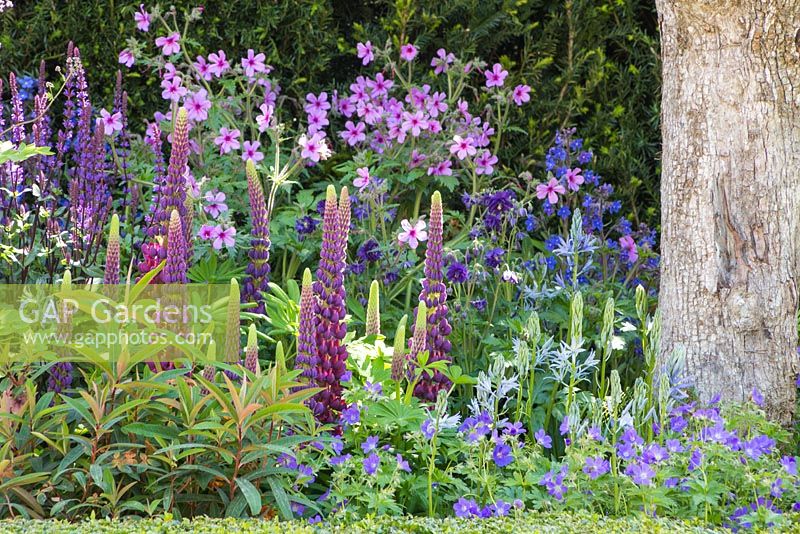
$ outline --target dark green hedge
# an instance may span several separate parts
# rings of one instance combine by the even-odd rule
[[[210,534],[224,534],[235,532],[243,534],[326,533],[346,534],[357,533],[396,533],[445,534],[461,532],[482,533],[546,533],[581,534],[589,532],[596,534],[625,533],[656,533],[679,532],[689,534],[697,534],[729,531],[704,527],[697,523],[648,517],[624,518],[613,519],[587,513],[582,514],[550,513],[546,514],[530,514],[517,518],[511,517],[480,520],[468,520],[452,518],[435,519],[387,516],[360,520],[355,522],[311,525],[303,521],[288,522],[223,519],[200,519],[177,521],[161,519],[114,521],[103,520],[74,523],[43,521],[0,521],[0,531],[10,534],[19,534],[31,532],[46,534],[169,534],[181,532],[192,532]]]
[[[346,87],[361,67],[354,54],[355,42],[368,38],[377,43],[398,35],[410,36],[422,47],[421,58],[431,57],[440,46],[466,55],[475,54],[490,62],[501,61],[517,69],[534,89],[534,97],[521,120],[525,127],[511,135],[500,157],[518,171],[538,164],[557,127],[575,126],[600,157],[599,171],[620,190],[634,218],[657,223],[659,131],[659,79],[657,21],[653,0],[364,0],[291,0],[251,1],[207,0],[201,33],[194,36],[210,51],[224,48],[233,57],[250,47],[266,51],[286,94],[300,98],[308,91],[335,86]],[[5,69],[34,73],[41,58],[58,65],[70,39],[81,47],[93,89],[108,98],[113,90],[118,51],[124,48],[126,38],[136,33],[132,15],[142,0],[39,0],[16,3],[15,9],[1,15],[0,64]],[[157,81],[131,74],[126,79],[136,126],[161,105]],[[194,7],[197,1],[175,0],[161,6]]]

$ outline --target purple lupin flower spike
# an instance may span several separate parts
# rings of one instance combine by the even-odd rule
[[[256,313],[265,314],[264,294],[268,291],[270,270],[269,260],[271,243],[270,242],[269,221],[263,189],[252,159],[247,159],[246,170],[252,227],[251,234],[251,247],[248,252],[249,261],[246,270],[247,276],[243,283],[242,299],[244,303],[255,303],[256,307],[251,310]]]
[[[257,332],[255,324],[251,324],[248,330],[248,340],[245,352],[245,368],[252,373],[256,375],[260,374],[258,354],[258,347]]]
[[[295,367],[302,370],[302,374],[308,381],[310,386],[315,385],[316,369],[318,362],[315,349],[315,299],[312,282],[312,277],[310,269],[305,269],[303,276],[299,310],[298,338],[297,343],[297,355],[295,361]]]
[[[452,330],[447,318],[448,308],[446,304],[447,290],[443,280],[443,213],[441,195],[437,190],[432,197],[427,247],[424,271],[425,277],[422,283],[423,287],[419,298],[420,302],[425,302],[427,309],[427,349],[429,353],[429,362],[444,360],[450,362],[451,343],[447,338]],[[439,391],[450,387],[450,382],[440,371],[435,371],[434,377],[423,376],[415,388],[414,393],[418,398],[432,402],[436,400]]]
[[[187,283],[186,247],[184,237],[180,216],[177,210],[173,209],[171,213],[169,224],[169,229],[167,240],[166,264],[161,274],[163,283],[168,284],[183,284]]]
[[[185,176],[190,149],[188,136],[189,128],[188,114],[184,107],[178,110],[172,137],[172,147],[166,177],[164,181],[163,188],[159,187],[158,204],[153,216],[153,225],[150,230],[151,237],[167,235],[168,225],[171,212],[176,209],[180,216],[185,240],[186,236],[186,180]]]
[[[116,285],[120,283],[120,224],[118,215],[114,214],[112,217],[106,253],[106,260],[104,278],[103,283],[107,285]]]
[[[323,423],[336,422],[339,413],[347,406],[342,397],[342,387],[341,382],[346,372],[347,349],[343,342],[346,333],[344,273],[346,248],[349,235],[350,209],[349,197],[346,187],[342,189],[340,202],[337,204],[335,189],[330,185],[327,191],[323,221],[323,241],[319,266],[317,272],[317,279],[313,286],[316,297],[315,306],[315,345],[317,364],[314,378],[316,386],[325,388],[309,400],[309,405],[318,420]]]

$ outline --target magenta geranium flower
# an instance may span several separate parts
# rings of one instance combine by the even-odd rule
[[[357,176],[354,180],[354,186],[359,188],[360,191],[367,187],[370,183],[371,178],[367,167],[360,167],[356,169]]]
[[[418,53],[418,49],[412,43],[407,43],[401,47],[400,52],[400,58],[406,61],[412,61],[416,57]]]
[[[324,113],[320,114],[312,114],[314,113],[308,115],[308,134],[312,135],[322,130],[329,125],[329,122],[326,115]]]
[[[575,168],[567,171],[565,177],[567,184],[568,188],[573,191],[577,191],[579,189],[580,185],[584,183],[584,178],[581,174],[582,168]]]
[[[177,31],[167,36],[161,36],[156,39],[155,44],[162,49],[162,55],[169,56],[178,53],[180,50],[180,35]]]
[[[206,205],[204,207],[204,211],[210,215],[214,219],[218,218],[220,214],[228,211],[228,205],[225,203],[226,197],[225,193],[218,191],[210,191],[205,194]]]
[[[366,126],[362,121],[355,124],[351,121],[347,121],[345,125],[345,131],[340,132],[340,136],[346,141],[349,146],[354,146],[358,143],[366,139],[365,130]]]
[[[217,238],[218,234],[218,226],[203,224],[198,232],[198,237],[205,240],[213,240]]]
[[[307,114],[324,114],[329,110],[331,106],[329,102],[327,93],[323,91],[317,96],[312,93],[307,93],[306,98],[307,104],[303,107]]]
[[[447,110],[448,106],[446,102],[446,94],[442,92],[435,92],[428,100],[426,104],[426,108],[432,117],[438,117],[439,113],[442,113]]]
[[[212,53],[208,55],[209,69],[212,74],[218,77],[222,76],[224,72],[230,68],[230,65],[223,50],[220,50],[216,53]]]
[[[220,147],[220,154],[226,154],[234,150],[238,150],[240,147],[240,143],[238,139],[240,136],[240,131],[237,129],[230,130],[226,127],[222,127],[219,132],[219,136],[214,139],[214,144]]]
[[[422,131],[428,129],[429,125],[425,115],[422,111],[417,111],[413,113],[407,112],[403,114],[404,119],[401,127],[404,132],[410,132],[413,137],[419,137]]]
[[[428,233],[425,231],[426,225],[424,221],[420,220],[417,221],[413,227],[407,219],[405,219],[400,223],[403,230],[398,236],[399,242],[407,244],[412,249],[416,249],[419,243],[428,240]]]
[[[133,65],[135,61],[135,57],[129,49],[124,49],[119,53],[118,62],[124,65],[129,68]]]
[[[247,56],[241,60],[242,65],[247,76],[251,78],[255,76],[256,73],[261,73],[266,71],[265,58],[265,54],[261,53],[255,54],[254,49],[248,49]]]
[[[619,239],[620,248],[627,253],[628,261],[631,263],[635,263],[638,259],[638,255],[637,246],[632,236],[626,235]]]
[[[198,55],[194,64],[194,67],[197,69],[198,73],[203,80],[209,81],[212,79],[211,66],[203,56]]]
[[[221,225],[218,225],[215,229],[216,236],[215,237],[212,245],[214,249],[219,250],[224,246],[229,248],[235,246],[235,239],[236,231],[234,227],[230,227],[223,229]]]
[[[162,98],[174,102],[178,101],[188,93],[188,90],[182,86],[182,79],[176,76],[169,80],[164,80],[161,82],[162,92]]]
[[[474,145],[474,140],[470,137],[463,138],[456,134],[453,138],[453,143],[450,147],[450,153],[456,155],[460,161],[469,156],[475,155],[477,151]]]
[[[427,170],[427,174],[431,176],[452,176],[452,162],[449,160],[445,160],[429,166]]]
[[[301,157],[302,157],[316,163],[325,158],[327,153],[329,153],[327,145],[325,143],[323,134],[321,132],[317,132],[310,137],[302,136],[298,142],[301,147]]]
[[[517,85],[514,89],[512,93],[512,98],[517,106],[521,106],[525,103],[530,102],[530,94],[531,88],[527,85]]]
[[[479,156],[475,158],[476,174],[483,175],[491,175],[493,172],[493,166],[498,162],[498,158],[489,151],[485,149]]]
[[[252,141],[244,141],[242,148],[242,160],[246,162],[248,160],[253,160],[254,163],[258,163],[260,161],[264,159],[264,154],[257,150],[260,148],[260,142],[256,140]]]
[[[547,184],[539,184],[536,188],[536,195],[538,199],[543,199],[547,198],[550,204],[556,204],[559,198],[558,195],[566,192],[564,186],[560,184],[558,180],[553,177],[552,176]]]
[[[134,18],[136,22],[137,28],[141,31],[145,32],[149,31],[149,27],[151,21],[149,13],[144,9],[144,4],[140,4],[139,11],[134,13]]]
[[[431,67],[434,67],[434,73],[437,75],[442,73],[447,70],[448,66],[455,60],[455,56],[451,53],[447,53],[443,47],[437,50],[436,56],[431,61]]]
[[[490,88],[493,87],[503,87],[505,78],[508,76],[508,71],[504,70],[500,63],[494,63],[492,70],[488,70],[484,72],[486,79],[486,87]]]
[[[187,110],[188,116],[189,119],[196,122],[206,120],[208,117],[208,111],[211,109],[212,105],[211,101],[207,98],[207,92],[205,89],[201,89],[191,95],[184,101],[184,106]]]
[[[256,116],[256,121],[260,132],[264,132],[270,127],[274,111],[274,107],[271,105],[265,103],[258,107],[262,113]]]
[[[101,117],[97,119],[97,126],[104,128],[104,135],[113,135],[114,132],[122,130],[123,126],[122,114],[118,112],[111,114],[106,109],[101,109]]]
[[[358,58],[362,59],[362,65],[367,66],[374,58],[374,54],[372,44],[369,40],[365,43],[357,43],[357,54]]]
[[[375,80],[368,79],[366,83],[368,88],[371,88],[371,97],[378,99],[382,97],[388,96],[388,92],[394,84],[393,80],[385,79],[384,74],[379,72],[375,76]]]

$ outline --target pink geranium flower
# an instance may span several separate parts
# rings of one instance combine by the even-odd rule
[[[137,24],[137,28],[141,31],[145,32],[149,31],[149,27],[151,21],[149,13],[144,9],[144,4],[140,4],[139,11],[134,13],[134,18]]]
[[[552,176],[547,184],[539,184],[536,188],[536,195],[538,199],[543,199],[547,198],[550,204],[556,204],[559,198],[558,195],[566,192],[565,188],[560,184],[558,180],[553,177]]]
[[[205,240],[213,240],[217,238],[220,227],[208,224],[204,224],[200,229],[198,233],[198,237]]]
[[[161,82],[162,92],[162,98],[176,102],[186,95],[188,91],[182,84],[181,78],[176,76],[169,80],[164,80]]]
[[[301,148],[301,157],[302,157],[316,163],[322,158],[325,151],[327,151],[327,147],[325,144],[324,137],[321,132],[317,132],[310,137],[303,136],[299,141]]]
[[[412,43],[408,43],[400,47],[400,58],[406,61],[412,61],[416,57],[418,53],[418,49]]]
[[[448,67],[455,59],[454,54],[446,52],[444,48],[437,49],[437,56],[431,60],[431,66],[434,67],[434,73],[437,75],[443,73]]]
[[[638,255],[637,246],[632,236],[626,235],[619,239],[620,248],[627,253],[628,261],[631,263],[635,263],[638,259]]]
[[[211,67],[204,57],[198,55],[194,64],[194,66],[197,70],[201,78],[209,82],[212,78]]]
[[[273,116],[274,111],[274,107],[265,103],[259,107],[262,113],[256,116],[256,121],[260,132],[264,132],[270,127]]]
[[[358,143],[366,139],[365,130],[366,127],[364,123],[359,121],[356,125],[351,121],[347,121],[345,125],[345,131],[340,132],[340,136],[346,141],[349,146],[354,146]]]
[[[205,89],[201,89],[191,95],[184,101],[184,106],[187,110],[188,118],[193,121],[197,122],[206,120],[208,117],[208,112],[212,106],[211,102],[207,97],[207,92]]]
[[[512,92],[512,96],[513,100],[517,106],[521,106],[526,103],[530,101],[530,94],[531,88],[527,85],[517,85]]]
[[[428,240],[428,233],[425,231],[426,225],[424,221],[418,220],[413,227],[407,219],[405,219],[400,223],[403,230],[398,236],[399,243],[405,243],[412,249],[416,249],[419,243]]]
[[[234,150],[238,150],[240,147],[240,143],[238,140],[241,132],[237,129],[230,130],[226,127],[222,127],[219,132],[219,136],[214,139],[214,144],[220,147],[220,154],[226,154]]]
[[[369,40],[365,43],[357,43],[357,54],[358,58],[362,59],[362,65],[367,66],[374,58],[374,54],[372,44]]]
[[[318,97],[312,93],[307,93],[306,98],[307,104],[303,107],[307,114],[324,114],[329,110],[331,106],[329,102],[327,93],[323,91]]]
[[[463,138],[456,134],[453,138],[453,143],[450,147],[450,153],[456,155],[460,161],[465,159],[465,158],[476,154],[476,150],[473,139],[470,137]]]
[[[584,183],[584,178],[581,174],[581,168],[575,168],[567,171],[565,177],[567,184],[568,188],[573,191],[577,191],[579,189],[580,185]]]
[[[135,61],[135,57],[129,49],[124,49],[119,53],[118,62],[124,65],[129,68],[133,65]]]
[[[212,245],[214,249],[219,250],[224,246],[229,248],[235,246],[235,239],[236,231],[234,227],[230,227],[223,229],[221,225],[218,225],[215,229],[216,236],[215,237]]]
[[[257,73],[261,73],[266,71],[265,58],[265,54],[261,53],[255,54],[254,49],[248,49],[247,56],[241,60],[242,65],[247,76],[251,78]]]
[[[479,156],[475,158],[476,174],[483,175],[491,175],[494,169],[493,166],[498,162],[498,158],[489,151],[485,149]]]
[[[163,55],[168,56],[178,53],[180,50],[180,35],[177,31],[167,36],[158,37],[155,42],[156,46],[161,47]]]
[[[493,87],[503,87],[505,78],[508,76],[508,71],[504,70],[500,63],[495,63],[491,71],[487,70],[484,72],[486,79],[486,87],[490,88]]]
[[[370,183],[371,177],[369,173],[369,169],[366,167],[360,167],[356,169],[357,176],[354,180],[354,186],[359,188],[360,191],[367,187]]]
[[[410,132],[413,137],[419,137],[422,131],[428,129],[429,125],[425,115],[422,111],[417,111],[413,113],[405,112],[403,116],[404,118],[401,128],[405,132]]]
[[[225,193],[218,191],[210,191],[206,193],[204,198],[206,202],[204,209],[211,217],[215,219],[218,218],[221,213],[228,211],[228,205],[225,203],[226,197]]]
[[[103,128],[105,135],[112,135],[117,131],[121,131],[123,127],[122,116],[120,112],[117,112],[112,114],[102,108],[100,112],[101,117],[97,119],[97,125]]]
[[[220,50],[216,53],[212,53],[208,55],[209,69],[211,73],[218,77],[222,76],[224,72],[230,68],[230,65],[223,50]]]
[[[242,160],[246,162],[248,160],[252,160],[255,164],[264,159],[264,154],[257,150],[260,148],[260,142],[256,140],[251,142],[247,141],[244,142],[242,148]]]

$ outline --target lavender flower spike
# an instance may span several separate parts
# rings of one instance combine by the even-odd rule
[[[311,270],[305,269],[303,277],[300,301],[297,352],[295,363],[296,369],[302,369],[302,376],[306,377],[310,385],[314,385],[314,380],[316,376],[316,366],[318,362],[315,349],[315,297],[313,292]]]
[[[347,349],[343,342],[346,334],[344,272],[350,221],[350,201],[346,188],[342,189],[341,198],[337,205],[336,192],[332,185],[327,191],[323,221],[323,241],[314,289],[317,298],[315,304],[315,349],[316,367],[314,379],[317,387],[325,388],[309,400],[309,407],[321,423],[328,423],[336,421],[339,413],[347,406],[342,397],[342,388],[341,381],[346,371]]]
[[[115,214],[112,216],[106,254],[106,260],[104,278],[103,283],[109,285],[116,285],[120,283],[120,224],[118,216]]]
[[[169,229],[167,239],[167,246],[166,263],[162,274],[162,278],[165,284],[183,284],[187,283],[187,278],[186,247],[183,230],[179,213],[177,210],[173,209],[170,216]]]
[[[428,236],[429,236],[424,269],[425,277],[419,299],[427,305],[427,350],[429,350],[429,362],[445,360],[450,363],[451,342],[447,339],[452,329],[447,319],[448,309],[446,304],[447,290],[443,280],[443,212],[441,195],[437,190],[432,197]],[[417,385],[414,393],[418,398],[432,402],[436,400],[439,391],[449,387],[450,382],[441,372],[435,371],[433,377],[423,377]]]
[[[255,324],[251,324],[248,331],[248,340],[245,352],[245,368],[249,371],[256,375],[260,375],[260,370],[258,356],[258,347],[257,332]]]
[[[255,303],[256,307],[250,311],[261,314],[265,314],[265,306],[264,295],[269,289],[270,266],[269,261],[271,247],[268,214],[262,185],[252,159],[247,159],[246,170],[252,229],[251,234],[250,248],[248,252],[249,262],[246,269],[247,276],[244,280],[242,295],[243,303]]]
[[[366,335],[368,336],[380,334],[380,300],[379,285],[377,281],[373,280],[371,284],[370,289],[366,315]]]

